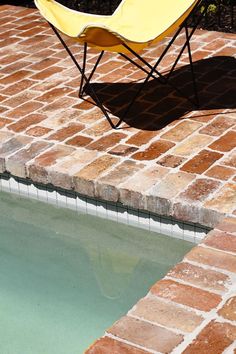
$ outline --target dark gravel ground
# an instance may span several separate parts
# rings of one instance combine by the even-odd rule
[[[227,32],[231,32],[236,33],[236,0],[212,0],[211,11],[209,11],[201,23],[201,28],[209,30],[213,30]],[[122,0],[56,0],[70,8],[85,12],[108,15],[113,13]],[[0,0],[0,4],[9,4],[23,6],[33,8],[34,4],[33,0]]]

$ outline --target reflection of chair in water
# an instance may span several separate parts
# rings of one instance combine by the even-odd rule
[[[99,287],[101,292],[103,296],[109,299],[117,299],[121,298],[125,291],[129,288],[130,280],[136,267],[140,260],[140,258],[133,255],[132,257],[124,252],[107,250],[104,247],[97,245],[97,247],[92,249],[93,248],[87,249],[89,255],[90,261],[93,266],[93,271]]]
[[[110,16],[93,15],[72,10],[60,4],[53,0],[35,0],[36,5],[45,19],[50,23],[54,31],[62,43],[75,64],[81,73],[81,81],[79,95],[82,98],[86,90],[100,108],[110,123],[113,128],[118,127],[134,102],[147,82],[152,78],[158,79],[163,84],[169,83],[169,79],[185,49],[188,50],[195,96],[195,101],[190,100],[198,106],[198,98],[193,69],[190,45],[190,40],[201,18],[200,15],[196,24],[189,30],[187,26],[187,21],[193,10],[202,4],[203,0],[184,0],[180,1],[172,0],[123,0],[114,13]],[[102,57],[105,50],[111,51],[119,53],[125,58],[147,74],[146,78],[136,93],[117,124],[114,125],[107,110],[101,102],[97,94],[90,83],[90,81]],[[170,48],[183,29],[186,37],[179,53],[173,63],[168,75],[164,77],[157,69]],[[137,53],[146,47],[161,40],[175,31],[174,35],[158,59],[153,67]],[[56,29],[84,44],[84,55],[82,67],[79,65],[74,56]],[[87,76],[85,73],[87,50],[87,45],[94,47],[101,51],[91,73]],[[132,53],[144,66],[142,66],[128,56],[127,53]],[[202,12],[202,17],[207,9],[207,4]],[[208,4],[209,0],[205,0]],[[175,87],[179,92],[179,88]]]

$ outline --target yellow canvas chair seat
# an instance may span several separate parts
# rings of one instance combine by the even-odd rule
[[[161,39],[176,29],[188,15],[195,5],[198,0],[123,0],[114,13],[110,16],[105,16],[83,13],[68,8],[53,0],[35,0],[35,3],[44,18],[60,31],[70,37],[76,38],[82,42],[87,42],[89,46],[94,46],[100,49],[111,50],[117,52],[128,52],[122,44],[125,43],[135,51],[139,51],[148,45]]]
[[[198,100],[192,61],[190,45],[190,40],[196,28],[207,9],[210,0],[124,0],[123,0],[113,14],[109,16],[95,15],[72,10],[62,5],[54,0],[35,0],[36,5],[43,17],[47,20],[79,70],[81,74],[81,79],[79,97],[82,98],[87,88],[90,88],[90,95],[102,111],[110,123],[113,128],[118,127],[143,88],[148,81],[152,78],[158,79],[163,84],[169,83],[169,79],[185,49],[188,50],[195,96],[197,105]],[[90,83],[90,81],[102,57],[105,50],[117,52],[147,74],[146,78],[118,123],[114,125],[107,111]],[[186,38],[180,52],[172,66],[168,76],[164,77],[157,69],[162,60],[176,39],[184,28]],[[173,31],[173,37],[153,67],[137,53],[146,47],[161,40]],[[84,56],[82,65],[79,64],[58,31],[84,44]],[[92,71],[88,77],[85,72],[87,49],[88,46],[95,47],[101,52],[96,62]],[[189,32],[187,25],[187,20],[196,7],[197,9],[205,1],[206,3],[201,10],[201,14],[194,26]],[[125,54],[131,53],[141,61],[141,65]]]

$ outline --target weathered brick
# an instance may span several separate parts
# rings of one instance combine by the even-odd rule
[[[144,170],[142,170],[136,173],[135,176],[130,178],[122,184],[121,189],[126,189],[132,191],[144,192],[151,188],[154,185],[159,181],[163,179],[163,178],[169,171],[169,169],[159,166],[155,166]]]
[[[217,190],[220,185],[220,183],[216,181],[209,179],[205,179],[201,178],[196,180],[191,184],[188,187],[184,192],[179,195],[179,198],[190,203],[196,203],[200,201],[204,201],[206,199],[216,190]]]
[[[7,136],[6,142],[1,144],[0,147],[0,172],[4,172],[6,170],[5,161],[6,157],[10,155],[16,151],[20,149],[32,141],[32,139],[28,137],[22,136],[17,136],[19,137],[14,137],[9,140],[9,139]]]
[[[1,131],[0,132],[0,149],[4,143],[8,140],[10,140],[13,136],[13,134],[9,132]]]
[[[20,59],[24,58],[25,55],[21,53],[16,53],[18,54],[14,54],[8,55],[6,56],[1,59],[1,65],[7,65],[12,63],[16,63],[15,62],[20,60]]]
[[[57,145],[57,146],[44,153],[35,159],[35,164],[36,164],[43,167],[48,167],[54,165],[58,160],[63,158],[73,153],[74,149],[71,147],[61,145]]]
[[[236,172],[235,170],[230,168],[218,165],[211,167],[205,174],[207,175],[207,176],[222,180],[227,180],[233,176]]]
[[[43,121],[41,125],[47,128],[49,128],[55,130],[59,129],[67,124],[69,125],[70,124],[73,122],[77,122],[76,116],[74,111],[68,108],[68,109],[65,114],[65,110],[61,111],[55,110],[56,114],[46,113],[45,114],[49,117]]]
[[[229,298],[224,305],[218,312],[219,315],[228,320],[235,321],[236,321],[236,296],[232,296],[234,297]]]
[[[189,121],[183,121],[167,132],[162,135],[161,136],[162,139],[166,139],[171,141],[178,142],[182,141],[184,139],[188,136],[192,134],[195,130],[199,129],[202,125],[203,124],[195,122]]]
[[[48,137],[49,140],[57,140],[62,141],[68,138],[69,137],[74,135],[83,129],[84,129],[84,125],[76,123],[77,124],[73,123],[66,127],[64,127],[60,129],[53,134]]]
[[[122,133],[116,133],[116,132],[105,136],[88,145],[87,148],[101,151],[105,151],[113,146],[117,144],[123,139],[127,136],[126,135]]]
[[[16,62],[6,66],[1,69],[1,73],[4,74],[10,74],[22,69],[22,67],[25,67],[29,65],[30,63],[29,61],[23,60],[19,60],[21,61],[16,61]]]
[[[158,140],[150,145],[146,150],[137,152],[134,155],[130,156],[134,159],[139,160],[151,160],[155,159],[167,151],[174,146],[174,143],[172,143],[168,141],[162,140]]]
[[[157,132],[155,131],[139,131],[139,132],[128,139],[126,143],[131,145],[140,146],[146,144],[153,138],[157,135]]]
[[[6,160],[6,169],[14,175],[19,177],[23,177],[23,178],[27,177],[26,170],[26,163],[51,146],[51,144],[44,142],[36,142],[32,144],[26,149],[22,149],[18,152],[13,155]]]
[[[156,196],[167,199],[171,199],[174,197],[182,190],[193,180],[195,176],[191,174],[189,174],[182,172],[178,172],[176,173],[171,173],[167,175],[164,179],[150,190],[149,194],[153,196]]]
[[[8,97],[4,95],[4,96],[0,94],[0,102],[2,102],[8,98]]]
[[[45,106],[41,108],[40,112],[48,115],[52,113],[51,112],[55,113],[56,111],[63,110],[62,115],[67,116],[67,109],[69,109],[74,102],[74,99],[66,96],[65,97],[61,97],[61,98],[54,101],[49,104],[43,105]]]
[[[101,198],[107,200],[114,201],[114,202],[118,201],[119,195],[119,191],[117,188],[118,185],[122,183],[129,177],[130,177],[138,171],[144,167],[143,164],[139,164],[133,161],[125,161],[103,177],[98,180],[96,187],[96,195]]]
[[[176,329],[185,332],[192,332],[203,320],[203,318],[195,313],[189,310],[184,309],[171,302],[167,302],[160,299],[156,297],[147,297],[140,300],[130,312],[130,314],[145,320],[170,328]]]
[[[32,80],[28,79],[23,79],[22,81],[16,82],[9,86],[5,87],[1,90],[0,91],[2,94],[9,95],[14,95],[19,93],[31,87],[31,86],[36,83]]]
[[[28,135],[36,137],[40,137],[51,132],[51,129],[40,126],[37,126],[33,127],[27,130],[26,133]]]
[[[78,104],[77,104],[72,107],[83,111],[84,110],[88,110],[93,108],[95,104],[95,103],[91,98],[91,101],[83,100]],[[76,87],[78,86],[78,82],[76,82]]]
[[[222,160],[222,164],[223,164],[227,166],[236,168],[236,152],[232,152],[231,154],[226,157]]]
[[[64,87],[60,87],[62,88],[55,88],[51,90],[36,98],[36,100],[43,102],[45,102],[49,103],[54,101],[60,97],[66,96],[67,94],[71,92],[71,89]]]
[[[236,253],[236,237],[233,235],[226,232],[221,231],[217,230],[214,230],[210,232],[204,240],[204,244],[208,245],[208,246],[222,250]]]
[[[123,317],[110,328],[108,332],[118,337],[145,348],[156,351],[164,353],[170,353],[176,346],[182,342],[183,337],[180,335],[178,335],[171,331],[159,326],[155,325],[142,321],[129,317]]]
[[[133,146],[125,145],[123,145],[121,144],[116,146],[107,152],[111,153],[109,154],[120,156],[126,156],[131,154],[138,150],[139,149]]]
[[[35,85],[34,85],[33,89],[36,91],[39,91],[39,95],[41,92],[42,94],[49,90],[64,83],[65,79],[64,81],[63,78],[59,77],[53,77],[53,79],[51,78],[46,81],[41,81],[38,83],[34,81],[33,81]],[[39,52],[37,52],[37,57],[34,59],[34,56],[33,59],[34,60],[39,58],[38,57]]]
[[[33,28],[31,28],[26,31],[23,31],[18,34],[20,38],[21,37],[31,37],[38,34],[39,32],[39,28],[37,27]]]
[[[231,218],[227,217],[229,218],[224,218],[218,225],[217,223],[216,229],[231,233],[236,234],[236,218]]]
[[[216,116],[217,115],[223,112],[223,109],[214,109],[210,110],[206,110],[196,111],[188,118],[192,120],[201,122],[206,123],[212,121]]]
[[[120,61],[110,60],[105,63],[101,65],[100,64],[99,71],[103,74],[110,73],[111,71],[117,69],[115,68],[119,68],[120,70],[121,65]]]
[[[40,70],[40,71],[47,68],[48,67],[57,63],[58,60],[54,58],[46,57],[44,59],[39,61],[35,63],[30,66],[29,65],[29,69],[34,70]],[[38,28],[34,29],[38,32],[39,30]],[[26,32],[24,32],[24,36],[25,36],[28,31]]]
[[[6,85],[11,84],[17,84],[15,83],[23,79],[31,74],[32,74],[32,72],[28,70],[20,70],[16,72],[8,75],[1,79],[0,80],[0,84]],[[2,43],[1,44],[2,46]]]
[[[189,252],[185,258],[186,258],[186,260],[198,262],[200,264],[204,264],[215,267],[215,268],[224,269],[232,272],[236,272],[236,256],[229,254],[216,250],[211,249],[202,247],[195,247],[194,249]]]
[[[204,207],[220,211],[222,213],[233,213],[231,212],[235,209],[236,201],[236,185],[233,183],[226,183],[220,190],[211,200],[207,201],[204,205]]]
[[[94,343],[90,348],[85,351],[85,354],[137,354],[148,354],[148,352],[144,350],[135,347],[127,344],[120,341],[118,341],[108,337],[103,337]]]
[[[215,152],[207,150],[202,150],[200,153],[184,164],[181,168],[182,171],[185,171],[191,173],[195,173],[200,174],[207,170],[212,164],[223,156],[222,154]]]
[[[222,323],[211,321],[200,333],[193,341],[183,352],[183,354],[196,354],[200,353],[215,354],[222,354],[227,347],[236,339],[236,327],[231,325],[227,323]]]
[[[3,102],[4,105],[10,107],[10,108],[14,108],[28,101],[30,101],[34,99],[37,95],[36,93],[25,90],[25,91],[22,92],[9,98]]]
[[[222,136],[208,147],[211,148],[211,149],[223,152],[226,152],[232,150],[235,146],[236,148],[236,132],[232,131],[231,131]]]
[[[5,118],[0,118],[0,128],[1,128],[13,122],[12,121],[12,120]]]
[[[191,284],[204,289],[211,290],[215,290],[226,291],[226,287],[232,284],[229,277],[222,273],[202,268],[203,267],[196,266],[186,262],[183,262],[178,264],[168,272],[167,276],[182,280],[183,280]]]
[[[43,80],[47,79],[51,76],[64,70],[64,68],[59,66],[51,66],[31,76],[31,79],[36,80]]]
[[[94,196],[95,191],[94,190],[95,186],[94,185],[94,180],[96,180],[100,175],[104,173],[115,164],[119,162],[119,159],[115,157],[109,155],[103,155],[85,167],[77,173],[74,175],[74,179],[75,189],[79,193],[91,196]]]
[[[80,135],[76,136],[70,139],[65,142],[68,145],[70,145],[78,147],[82,147],[87,146],[90,142],[91,144],[92,139],[88,137]]]
[[[21,118],[27,115],[28,114],[30,114],[41,107],[42,107],[42,104],[38,102],[32,101],[28,102],[27,102],[20,106],[12,110],[11,110],[6,114],[8,118],[12,118],[14,119]]]
[[[220,116],[216,118],[209,124],[202,129],[201,128],[200,133],[214,136],[218,136],[222,134],[229,128],[234,125],[234,120],[224,116]]]
[[[177,201],[172,204],[172,215],[175,219],[194,223],[200,223],[200,214],[201,208],[202,207],[197,204],[189,203],[185,203],[184,204],[182,200],[178,201]],[[209,226],[211,227],[208,222],[210,222],[211,224],[211,220],[207,220],[209,221],[203,225]]]
[[[170,200],[153,195],[152,192],[149,191],[147,196],[146,197],[146,207],[148,211],[158,214],[162,215],[167,216],[171,214],[171,204]]]
[[[40,122],[46,118],[46,116],[38,113],[39,114],[31,114],[19,120],[15,123],[8,125],[8,129],[12,130],[15,132],[21,132],[32,125],[36,124]]]
[[[221,301],[221,297],[218,295],[205,290],[200,289],[189,285],[184,285],[180,283],[169,280],[164,279],[156,283],[151,289],[151,293],[169,300],[194,308],[204,311],[209,311],[216,307]]]
[[[168,155],[164,157],[163,157],[159,160],[156,162],[159,164],[166,167],[175,168],[182,164],[185,160],[185,158],[178,156],[172,155]]]
[[[233,45],[232,47],[230,46],[225,46],[225,47],[221,49],[221,50],[217,52],[217,55],[222,56],[233,56],[235,54]]]
[[[84,131],[85,134],[93,136],[98,136],[102,135],[106,132],[107,132],[111,130],[111,127],[108,121],[106,119],[101,121],[89,128]],[[90,111],[88,114],[88,115],[92,116],[93,115]],[[99,111],[99,115],[101,119],[101,115]],[[97,118],[96,119],[97,121]],[[81,122],[81,119],[80,120]]]
[[[82,168],[89,164],[93,161],[98,157],[98,152],[96,151],[91,151],[83,149],[80,149],[76,150],[65,159],[67,160],[60,161],[55,165],[56,171],[65,174],[73,175],[80,171]]]

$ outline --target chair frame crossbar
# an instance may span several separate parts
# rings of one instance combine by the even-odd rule
[[[125,43],[123,45],[132,55],[141,62],[144,66],[135,61],[127,55],[123,53],[118,53],[124,58],[146,74],[148,74],[136,92],[128,105],[122,114],[117,123],[114,124],[110,116],[110,112],[105,108],[91,82],[93,76],[104,54],[104,50],[101,51],[97,58],[92,70],[87,77],[86,68],[88,47],[87,43],[84,43],[83,60],[81,65],[79,64],[74,55],[67,45],[57,29],[50,23],[49,24],[77,68],[81,74],[81,78],[79,90],[79,96],[82,100],[88,89],[90,96],[106,117],[112,128],[117,129],[124,120],[131,108],[150,79],[152,78],[164,85],[168,85],[172,88],[174,88],[176,92],[198,108],[199,106],[199,100],[196,80],[194,70],[191,50],[190,41],[195,31],[208,9],[210,0],[205,0],[205,5],[193,27],[189,29],[187,25],[189,17],[192,15],[192,12],[199,8],[204,0],[199,0],[192,11],[180,26],[172,38],[169,42],[156,62],[153,66],[149,63]],[[194,99],[185,95],[179,87],[175,85],[169,80],[173,73],[182,55],[186,48],[188,53],[194,95]],[[164,75],[157,69],[177,38],[184,29],[185,35],[185,40],[174,62],[167,75]]]

